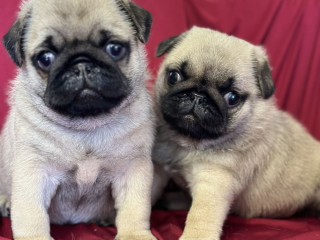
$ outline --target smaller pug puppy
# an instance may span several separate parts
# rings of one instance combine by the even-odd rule
[[[149,36],[152,20],[150,13],[130,1],[114,0],[28,0],[23,2],[18,19],[4,37],[4,44],[10,55],[19,68],[16,79],[12,83],[9,101],[11,108],[0,138],[0,209],[2,215],[7,216],[11,213],[13,235],[15,240],[50,240],[50,222],[57,224],[88,222],[98,223],[115,221],[117,228],[116,240],[155,240],[149,226],[151,190],[153,175],[151,152],[153,140],[153,117],[150,98],[145,85],[148,75],[144,45]]]
[[[185,229],[180,240],[216,240],[220,238],[224,221],[229,211],[243,217],[288,217],[307,206],[319,210],[320,162],[320,144],[293,118],[276,107],[274,95],[274,88],[267,57],[263,48],[234,37],[208,29],[195,27],[180,35],[166,40],[158,46],[157,56],[168,53],[159,71],[156,83],[156,109],[158,117],[158,130],[153,155],[154,161],[165,170],[181,185],[189,189],[192,197],[192,205],[187,218]],[[160,185],[161,176],[157,176],[155,185]]]

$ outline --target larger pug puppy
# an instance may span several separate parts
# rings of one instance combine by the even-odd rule
[[[146,59],[143,43],[147,42],[152,20],[150,13],[129,1],[113,0],[31,0],[23,2],[18,18],[8,33],[4,36],[4,44],[14,62],[20,67],[16,78],[12,83],[9,101],[11,108],[0,139],[0,187],[2,215],[7,215],[10,202],[14,240],[50,240],[50,222],[57,224],[85,222],[113,221],[114,217],[118,232],[116,239],[155,239],[149,230],[150,200],[153,170],[151,159],[151,147],[153,140],[153,127],[151,106],[145,84],[147,78]]]
[[[290,116],[276,107],[274,95],[274,87],[266,54],[262,47],[255,46],[245,41],[216,31],[195,27],[179,36],[168,39],[159,45],[157,55],[168,53],[159,71],[156,86],[156,108],[158,116],[158,133],[154,150],[154,158],[157,164],[162,165],[176,181],[189,189],[192,197],[192,205],[188,215],[184,232],[180,239],[216,240],[220,238],[224,221],[229,211],[244,217],[288,217],[306,206],[314,207],[319,211],[320,161],[320,144],[296,121]]]

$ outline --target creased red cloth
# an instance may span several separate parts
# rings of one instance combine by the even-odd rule
[[[320,240],[320,220],[309,218],[302,218],[283,220],[261,219],[252,219],[246,220],[241,218],[230,216],[226,222],[224,228],[224,232],[222,240]],[[116,234],[116,229],[113,227],[100,227],[93,224],[78,224],[76,225],[66,225],[64,226],[52,225],[52,236],[57,240],[112,240]],[[160,240],[177,240],[182,233],[187,212],[185,211],[157,211],[152,212],[151,225],[153,234]],[[10,228],[10,219],[5,218],[0,226],[0,240],[7,240],[12,239]]]

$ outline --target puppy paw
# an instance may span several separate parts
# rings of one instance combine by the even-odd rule
[[[0,194],[0,217],[10,217],[10,203],[8,198],[7,197],[7,196]]]
[[[51,237],[43,236],[44,237],[40,236],[36,236],[38,237],[22,237],[14,238],[14,240],[55,240]]]
[[[194,231],[192,232],[187,233],[189,234],[183,233],[182,236],[178,239],[181,240],[200,240],[198,239],[205,240],[220,240],[219,234],[209,234],[205,232],[202,232]]]
[[[135,232],[124,234],[120,234],[115,237],[115,240],[156,240],[158,239],[154,237],[150,231],[143,231],[139,232]]]
[[[200,240],[198,239],[205,240],[220,240],[219,236],[218,238],[214,237],[207,237],[191,236],[182,236],[178,239],[181,240]]]

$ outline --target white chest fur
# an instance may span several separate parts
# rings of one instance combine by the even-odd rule
[[[101,161],[96,159],[85,159],[87,160],[81,162],[77,164],[77,170],[75,175],[76,181],[80,186],[83,185],[90,185],[94,184],[98,177],[101,169]]]

